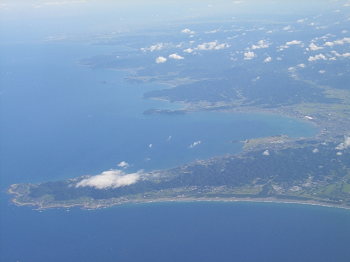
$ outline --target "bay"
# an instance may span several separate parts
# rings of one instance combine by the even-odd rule
[[[174,109],[184,106],[180,104],[170,104],[163,101],[142,99],[143,92],[168,87],[160,84],[133,85],[123,82],[123,78],[129,73],[110,70],[94,70],[78,65],[78,60],[85,57],[124,50],[120,47],[87,45],[79,43],[41,43],[33,44],[1,45],[1,161],[1,243],[1,261],[8,261],[233,261],[346,261],[350,254],[347,245],[350,239],[349,211],[332,208],[285,204],[247,203],[161,203],[116,206],[111,208],[91,211],[74,208],[68,212],[62,209],[47,210],[40,212],[29,207],[18,207],[10,204],[10,197],[3,192],[12,183],[39,182],[70,178],[86,174],[96,174],[117,166],[123,160],[131,165],[127,172],[168,168],[200,159],[241,152],[243,144],[231,144],[229,140],[241,140],[285,133],[291,137],[314,136],[320,130],[309,123],[283,116],[271,114],[234,114],[205,112],[174,116],[160,115],[143,116],[142,111],[151,108]],[[200,145],[190,148],[191,144],[199,141]]]
[[[2,171],[2,183],[7,186],[12,183],[27,182],[38,182],[71,178],[88,174],[94,175],[109,169],[115,169],[120,162],[124,161],[130,164],[128,171],[133,172],[140,169],[148,170],[172,167],[200,159],[205,159],[215,156],[239,153],[243,144],[228,143],[232,140],[242,140],[280,134],[284,134],[291,137],[310,136],[316,135],[319,129],[309,123],[279,115],[269,114],[236,114],[205,112],[174,116],[164,115],[142,115],[143,111],[151,108],[174,109],[184,107],[180,104],[171,104],[164,101],[142,99],[142,94],[148,91],[170,87],[158,84],[133,85],[123,82],[123,78],[129,73],[111,70],[95,70],[78,65],[79,59],[105,53],[111,53],[128,49],[121,47],[90,45],[78,43],[43,43],[39,44],[1,45],[3,57],[1,67],[2,132],[1,141],[2,147],[1,156],[3,160]],[[191,148],[192,143],[199,142],[198,146]]]

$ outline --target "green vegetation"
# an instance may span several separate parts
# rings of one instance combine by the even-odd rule
[[[327,201],[337,204],[350,203],[350,186],[347,182],[350,170],[349,149],[344,149],[342,155],[337,155],[336,143],[321,143],[314,141],[296,141],[301,145],[282,149],[269,149],[267,155],[265,150],[250,151],[242,155],[220,157],[194,163],[163,171],[163,176],[158,181],[144,180],[131,185],[114,189],[98,189],[91,187],[76,187],[77,182],[85,178],[43,183],[38,185],[24,184],[12,188],[12,192],[18,194],[17,202],[23,204],[28,203],[54,207],[57,203],[75,205],[86,205],[95,201],[112,201],[109,199],[128,199],[138,200],[168,198],[240,198],[260,198],[273,197],[279,199],[283,199]]]
[[[330,184],[332,185],[327,185],[329,186],[325,187],[324,192],[326,195],[330,195],[335,189],[336,188],[336,184]]]
[[[189,102],[195,102],[206,101],[211,103],[224,102],[233,102],[238,103],[242,106],[260,106],[264,108],[273,108],[283,106],[293,105],[306,102],[313,103],[339,103],[340,99],[333,97],[326,97],[321,88],[315,88],[313,85],[291,78],[286,74],[271,74],[265,72],[264,77],[256,81],[252,81],[254,75],[249,72],[242,72],[243,69],[240,70],[236,69],[225,70],[222,76],[226,80],[204,80],[188,84],[179,85],[173,88],[153,91],[145,93],[143,98],[162,98],[174,102],[182,101]]]
[[[349,184],[345,182],[343,183],[342,192],[346,193],[350,193],[350,184]]]
[[[200,51],[196,54],[184,54],[184,60],[168,59],[166,63],[156,63],[155,59],[159,56],[167,57],[186,48],[193,48],[202,43],[197,40],[194,45],[188,43],[188,36],[179,33],[184,28],[181,23],[170,30],[142,33],[104,37],[98,36],[95,43],[99,43],[132,47],[127,51],[106,54],[80,60],[80,64],[96,69],[106,68],[131,72],[124,80],[135,84],[148,82],[165,83],[174,87],[145,93],[143,98],[155,98],[187,103],[186,108],[181,110],[148,109],[143,114],[184,114],[189,111],[222,110],[230,112],[247,112],[254,111],[284,114],[309,121],[321,127],[321,133],[313,140],[302,139],[295,141],[284,136],[277,136],[247,140],[244,145],[245,153],[237,156],[228,156],[199,161],[168,170],[159,171],[163,175],[159,181],[144,180],[130,186],[101,190],[91,187],[75,187],[76,183],[85,178],[53,182],[48,182],[37,185],[26,184],[14,185],[10,191],[17,194],[16,203],[39,205],[43,207],[52,206],[66,206],[78,204],[86,207],[112,204],[138,200],[204,198],[268,198],[307,201],[311,200],[350,206],[350,164],[349,149],[337,150],[335,148],[350,130],[350,80],[346,60],[338,59],[334,62],[329,59],[318,68],[319,64],[304,65],[308,60],[308,55],[304,54],[304,48],[292,48],[283,50],[283,59],[274,58],[268,63],[264,63],[263,54],[256,50],[257,56],[252,60],[244,58],[244,50],[259,39],[232,39],[233,34],[231,22],[222,24],[223,28],[227,26],[231,30],[222,30],[214,37],[218,43],[225,43],[232,48]],[[282,34],[270,34],[269,41],[275,47],[293,39],[293,32],[288,32],[288,39],[284,39]],[[321,36],[318,30],[311,30],[305,36],[305,43]],[[247,20],[242,23],[236,19],[235,28],[255,27],[255,22],[251,25]],[[274,30],[275,23],[260,21],[259,27]],[[155,43],[164,43],[160,49],[150,51],[151,46],[155,47]],[[174,44],[180,42],[181,50]],[[328,73],[320,75],[320,69]],[[333,27],[341,27],[334,23]],[[201,24],[203,28],[209,24]]]

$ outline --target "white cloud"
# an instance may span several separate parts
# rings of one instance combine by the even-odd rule
[[[268,33],[269,34],[273,32],[273,31],[270,30],[265,33]]]
[[[344,43],[344,41],[340,39],[338,40],[336,40],[332,43],[339,45],[343,45]]]
[[[231,37],[227,37],[228,41],[229,40],[233,39],[239,36],[237,35]]]
[[[120,162],[117,166],[119,167],[126,168],[130,166],[127,162],[124,161]]]
[[[334,45],[334,43],[332,42],[326,42],[324,45],[324,46],[328,46],[333,47]]]
[[[309,60],[308,61],[312,62],[311,61],[321,60],[319,59],[327,60],[327,58],[322,54],[321,54],[314,56],[315,57],[311,56],[307,59]]]
[[[268,48],[269,47],[269,43],[263,40],[260,40],[258,43],[258,45],[252,45],[252,49]]]
[[[158,43],[158,44],[151,46],[148,48],[142,48],[140,49],[144,52],[148,51],[152,52],[156,50],[160,50],[164,48],[164,47],[163,43]]]
[[[288,70],[289,71],[293,72],[297,70],[296,69],[295,67],[289,67]]]
[[[212,33],[216,33],[220,31],[220,29],[216,29],[211,31],[206,31],[205,33],[207,34]]]
[[[190,53],[191,53],[195,50],[191,48],[189,48],[184,50],[183,51],[183,52]]]
[[[347,30],[343,30],[344,31],[340,32],[344,34],[348,32]]]
[[[197,46],[194,50],[218,50],[230,47],[230,45],[226,44],[228,43],[218,44],[218,41],[214,41],[210,42],[206,42]]]
[[[185,58],[181,56],[176,53],[174,54],[169,55],[169,59],[170,58],[178,60],[183,59]]]
[[[277,57],[277,61],[278,59],[279,61],[283,59],[281,57]]]
[[[196,32],[189,30],[191,29],[185,29],[180,32],[182,33],[189,34],[193,34]]]
[[[268,150],[265,150],[262,154],[266,156],[270,155]]]
[[[157,58],[156,59],[156,63],[163,63],[167,61],[168,60],[164,57],[160,56]]]
[[[212,41],[214,42],[204,43],[200,45],[198,45],[196,49],[199,50],[210,50],[214,49],[217,44],[217,42],[216,41]]]
[[[112,169],[108,171],[104,171],[103,173],[84,179],[76,184],[76,187],[84,187],[88,186],[90,187],[94,187],[97,189],[117,188],[120,187],[127,186],[131,185],[135,183],[140,179],[143,174],[142,170],[136,173],[128,174],[120,170],[115,169],[115,170]]]
[[[332,42],[327,42],[323,45],[332,46],[336,44],[337,45],[343,45],[345,43],[350,43],[350,38],[346,38],[346,37],[342,39],[338,39]]]
[[[306,67],[305,64],[302,63],[298,65],[299,67],[304,68]]]
[[[320,152],[319,151],[318,149],[315,149],[311,152],[316,153]]]
[[[323,47],[319,47],[313,43],[312,42],[309,46],[311,50],[315,51],[318,50],[323,49]]]
[[[342,155],[342,152],[338,152],[335,154],[339,155]]]
[[[316,27],[316,29],[325,29],[329,27],[327,26],[318,26],[320,27]]]
[[[286,46],[293,45],[298,45],[302,43],[302,41],[297,40],[293,40],[289,42],[286,42]]]
[[[149,144],[149,148],[152,148],[153,146],[153,144]]]
[[[237,4],[239,4],[243,2],[244,1],[235,1],[232,3]]]
[[[284,26],[283,30],[289,30],[293,28],[289,25],[285,27]]]
[[[161,43],[150,47],[150,51],[153,52],[155,50],[161,50],[163,48],[163,44]]]
[[[181,48],[182,46],[185,42],[182,42],[177,45],[176,44],[176,48]]]
[[[341,39],[345,42],[350,44],[350,37],[346,38]]]
[[[300,19],[296,21],[299,23],[301,23],[309,19],[307,18],[303,19]]]
[[[244,59],[246,60],[250,60],[257,56],[254,52],[250,51],[249,51],[245,53],[244,54]]]
[[[350,147],[350,137],[345,136],[345,138],[344,136],[345,140],[344,142],[339,144],[335,149],[340,150],[346,149],[346,148]]]
[[[350,6],[350,4],[345,4],[342,6],[347,7],[345,6]]]
[[[171,140],[172,136],[170,135],[167,140],[167,141]]]
[[[349,53],[339,54],[339,53],[335,51],[331,51],[331,53],[335,54],[338,58],[339,57],[345,58],[350,57],[350,53],[348,52]]]
[[[324,70],[320,70],[319,73],[323,74],[327,71]]]
[[[193,148],[202,143],[202,141],[199,141],[195,142],[191,145],[190,144],[189,148]]]
[[[230,47],[231,46],[226,43],[222,43],[224,44],[220,44],[214,47],[216,48],[213,49],[218,50]]]
[[[264,61],[264,63],[269,62],[271,62],[272,58],[271,57],[267,57]]]

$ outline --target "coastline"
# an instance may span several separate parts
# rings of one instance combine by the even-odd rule
[[[182,101],[172,103],[167,98],[153,97],[148,98],[163,101],[173,104],[178,104],[182,106],[180,110],[186,113],[203,112],[209,111],[214,112],[219,112],[231,114],[249,114],[253,113],[266,114],[272,114],[284,116],[311,124],[319,128],[318,134],[306,138],[322,141],[339,141],[334,136],[344,134],[344,130],[350,130],[350,124],[348,119],[339,116],[331,118],[322,118],[322,114],[306,114],[297,109],[299,105],[291,106],[285,106],[271,109],[256,107],[243,107],[231,105],[231,108],[221,108],[217,105],[207,105],[199,103],[193,103]],[[41,199],[34,199],[28,202],[18,200],[22,195],[12,190],[13,184],[7,193],[17,195],[11,200],[15,205],[20,206],[28,205],[37,207],[41,210],[51,208],[64,208],[79,207],[85,209],[94,209],[110,207],[115,205],[133,203],[173,202],[195,202],[199,201],[236,202],[260,202],[304,204],[350,209],[350,207],[341,204],[333,203],[325,203],[315,200],[310,200],[304,201],[285,199],[279,199],[272,197],[261,198],[251,197],[244,198],[237,197],[229,198],[217,197],[213,198],[207,197],[186,197],[182,198],[177,197],[153,198],[142,199],[142,197],[133,196],[119,199],[111,199],[109,203],[102,203],[110,200],[105,198],[104,201],[94,200],[84,203],[76,203],[76,200],[72,200],[71,204],[67,203],[62,203],[54,201],[44,203],[40,203]],[[274,144],[262,143],[242,150],[246,152],[255,150],[261,146],[265,147],[266,145],[275,146],[280,149],[280,145]],[[285,146],[289,147],[293,146],[296,139],[292,138],[286,142]],[[169,86],[169,89],[175,85],[162,82],[155,82],[155,83]],[[340,119],[347,124],[342,126],[342,128],[338,128],[339,124],[338,119]],[[134,71],[129,69],[123,70],[117,69],[117,71],[127,71],[131,73]],[[89,66],[84,64],[79,63],[80,66]],[[335,121],[338,125],[332,125]],[[265,140],[262,136],[259,140]],[[202,161],[210,161],[210,158]],[[337,112],[335,110],[331,112]]]
[[[139,195],[129,195],[124,197],[98,200],[94,199],[81,201],[77,204],[77,199],[62,202],[53,200],[43,203],[43,199],[28,198],[28,194],[23,194],[17,190],[13,190],[19,185],[30,187],[31,183],[27,184],[13,184],[7,191],[8,194],[15,194],[11,201],[14,204],[18,206],[31,206],[38,210],[42,210],[54,208],[60,208],[67,209],[77,207],[87,210],[93,210],[103,208],[108,208],[116,205],[129,204],[157,203],[176,202],[246,202],[269,203],[292,204],[298,204],[318,206],[333,208],[350,209],[349,205],[334,202],[329,199],[317,199],[301,200],[289,199],[293,195],[284,195],[287,197],[283,199],[283,195],[277,195],[265,197],[256,197],[254,194],[250,197],[241,197],[237,196],[233,197],[214,197],[202,196],[198,197],[194,196],[183,197],[179,196],[175,197],[154,197],[143,198]],[[325,130],[322,125],[318,125],[315,121],[311,121],[307,118],[288,114],[282,114],[273,110],[265,110],[261,111],[257,109],[255,110],[237,110],[233,109],[229,110],[225,110],[222,112],[233,113],[251,113],[272,114],[281,115],[300,120],[312,124],[320,129],[318,133],[311,137],[306,137],[309,139],[315,139],[321,141],[321,136],[324,135],[328,141],[335,139],[327,134],[325,135]],[[262,145],[265,148],[269,143],[265,141],[257,145],[249,146],[240,153],[234,155],[236,156],[259,149]],[[285,141],[286,142],[284,146],[291,147],[297,139],[293,138]],[[262,138],[258,138],[258,140],[265,140],[274,137],[264,137]],[[21,197],[27,198],[30,201],[19,201]],[[210,161],[214,158],[221,158],[220,157],[214,157],[201,161]],[[273,144],[273,148],[276,145],[278,149],[282,144]],[[304,136],[298,139],[305,139]],[[184,104],[189,106],[188,102]],[[189,111],[193,113],[197,111]]]
[[[16,198],[12,199],[12,203],[18,206],[32,206],[36,210],[42,210],[58,208],[68,209],[72,208],[77,207],[84,210],[94,210],[103,208],[107,208],[118,205],[129,204],[139,204],[160,203],[164,203],[177,202],[181,203],[190,202],[225,202],[229,203],[238,202],[268,203],[285,204],[297,204],[315,206],[319,206],[331,208],[338,208],[343,209],[350,210],[350,207],[342,205],[322,203],[318,201],[312,200],[302,201],[282,199],[277,199],[272,197],[266,198],[222,198],[217,197],[213,198],[172,198],[150,199],[140,199],[119,201],[109,205],[100,204],[92,205],[83,204],[61,205],[55,205],[41,206],[37,204],[33,203],[22,203],[18,202]]]
[[[333,202],[328,199],[318,199],[302,200],[288,199],[288,197],[294,197],[287,194],[285,199],[282,195],[277,195],[259,198],[253,195],[250,197],[198,197],[194,196],[182,197],[157,197],[153,198],[149,197],[145,199],[138,195],[133,195],[124,197],[98,200],[92,199],[88,201],[81,201],[77,204],[77,199],[70,200],[66,202],[54,201],[53,198],[50,202],[43,203],[43,199],[37,199],[29,198],[27,194],[23,194],[17,190],[14,191],[18,185],[30,186],[32,184],[13,184],[7,191],[8,194],[15,194],[11,201],[14,204],[18,206],[31,206],[38,210],[42,210],[54,208],[60,208],[67,209],[75,207],[78,207],[82,209],[91,210],[111,207],[115,205],[128,204],[134,204],[166,202],[246,202],[269,203],[292,204],[299,204],[319,206],[334,208],[350,209],[350,206],[343,204]],[[336,140],[333,132],[333,136],[327,131],[325,126],[328,122],[321,120],[321,124],[313,119],[306,118],[300,114],[289,114],[286,112],[276,112],[276,110],[260,110],[256,108],[247,110],[242,110],[242,108],[237,108],[235,109],[225,110],[219,111],[231,114],[250,113],[273,114],[285,116],[309,123],[319,128],[319,132],[315,135],[311,137],[306,137],[309,139],[315,139],[321,141],[329,141]],[[244,153],[257,150],[258,148],[269,146],[280,148],[281,144],[271,144],[265,140],[272,137],[263,137],[256,140],[262,140],[262,144],[253,145],[243,149]],[[187,107],[183,110],[189,113],[198,112],[202,112],[205,110],[189,110],[192,104],[183,102],[181,103]],[[285,140],[284,146],[291,147],[297,139],[293,138]],[[20,201],[21,196],[29,200],[30,201]],[[211,161],[216,156],[202,161]],[[234,155],[237,156],[243,154],[242,152]],[[289,113],[294,110],[288,109]],[[160,99],[158,98],[150,98],[153,99]],[[298,139],[305,139],[302,137]],[[211,110],[215,112],[217,110]]]
[[[13,194],[16,196],[10,201],[17,206],[32,206],[36,210],[43,210],[55,208],[60,208],[67,209],[77,207],[86,210],[92,210],[111,207],[116,205],[131,204],[165,203],[170,202],[246,202],[267,203],[290,204],[297,204],[326,207],[331,208],[338,208],[350,210],[350,207],[343,204],[331,203],[326,203],[327,200],[323,200],[324,202],[313,199],[307,200],[301,200],[289,199],[281,197],[280,200],[274,196],[266,197],[249,197],[232,197],[228,198],[220,197],[183,197],[179,196],[175,197],[170,197],[148,198],[146,199],[141,196],[134,196],[106,199],[85,201],[81,203],[63,203],[58,201],[44,204],[40,201],[34,202],[21,202],[17,199],[23,196],[21,193],[13,191],[12,189],[16,188],[17,184],[11,186],[7,191],[8,194]]]

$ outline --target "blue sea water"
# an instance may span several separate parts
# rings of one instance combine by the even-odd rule
[[[7,206],[2,201],[1,261],[122,261],[326,261],[348,261],[350,253],[349,247],[350,233],[350,212],[346,210],[313,206],[286,204],[244,203],[163,203],[115,206],[111,208],[91,211],[71,209],[68,213],[61,209],[38,212],[26,207]]]
[[[3,183],[30,182],[64,179],[87,174],[96,174],[117,166],[121,161],[125,161],[131,165],[130,171],[142,169],[168,168],[199,159],[239,152],[243,144],[231,144],[230,140],[240,140],[271,135],[284,134],[293,137],[317,135],[318,128],[302,121],[278,115],[268,114],[252,114],[196,113],[172,116],[164,115],[143,115],[142,112],[150,108],[180,108],[184,105],[172,104],[157,100],[142,99],[142,94],[150,90],[165,88],[168,86],[156,84],[134,85],[123,82],[123,78],[129,73],[110,70],[95,70],[78,65],[78,60],[85,57],[122,50],[123,48],[72,43],[45,43],[33,44],[2,45],[1,93],[2,105],[2,152],[4,179]],[[203,142],[194,148],[188,147],[196,141]]]
[[[142,115],[143,111],[150,108],[161,108],[165,109],[182,108],[182,104],[170,104],[163,101],[142,99],[143,92],[168,87],[157,84],[132,85],[122,81],[128,73],[109,70],[95,70],[78,65],[78,60],[85,57],[125,50],[121,47],[89,45],[78,43],[34,43],[30,44],[1,44],[1,51],[1,190],[5,190],[12,183],[40,182],[70,178],[88,174],[94,175],[115,167],[123,160],[131,165],[127,172],[168,168],[200,159],[241,152],[242,144],[231,144],[229,140],[241,140],[285,133],[291,137],[312,136],[318,133],[318,128],[308,123],[295,119],[273,114],[250,114],[198,113],[172,116],[164,115]],[[350,238],[350,211],[320,207],[293,205],[252,203],[165,203],[119,206],[101,210],[87,211],[74,208],[67,212],[60,209],[37,212],[28,207],[18,207],[11,205],[9,195],[1,193],[1,261],[224,261],[345,261],[350,255],[348,245]],[[203,142],[194,148],[188,147],[196,141]]]

